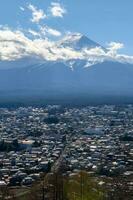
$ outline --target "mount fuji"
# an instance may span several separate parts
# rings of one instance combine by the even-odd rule
[[[84,48],[89,48],[89,49],[97,47],[101,47],[104,48],[99,44],[97,43],[85,36],[79,33],[74,33],[76,34],[70,34],[62,39],[62,40],[58,42],[58,44],[64,47],[70,47],[76,50],[82,50]]]
[[[78,101],[87,102],[95,102],[99,103],[103,102],[107,103],[113,100],[110,99],[115,99],[123,103],[128,102],[132,102],[133,92],[133,65],[125,62],[121,62],[112,60],[104,60],[100,61],[95,59],[92,61],[88,57],[68,59],[46,60],[33,55],[31,56],[26,56],[23,58],[18,59],[14,61],[0,61],[0,102],[4,102],[8,101],[15,102],[21,102],[28,101],[26,102],[39,101],[56,103],[69,102],[78,103]],[[73,49],[77,52],[80,52],[84,49],[90,49],[99,48],[107,53],[108,50],[103,47],[99,44],[80,34],[70,34],[61,40],[56,42],[56,47],[61,48],[68,48]],[[48,50],[52,52],[52,49]]]

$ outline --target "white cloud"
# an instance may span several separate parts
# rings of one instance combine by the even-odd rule
[[[105,51],[100,47],[94,47],[96,48],[86,49],[88,48],[83,49],[84,53],[88,55],[95,55],[93,56],[98,55],[100,55],[98,56],[102,55],[100,56],[105,55]]]
[[[40,33],[35,31],[31,29],[28,30],[28,31],[31,35],[37,37],[35,36],[41,37],[41,34]]]
[[[110,55],[114,55],[117,54],[118,50],[124,48],[124,44],[115,42],[111,42],[108,44],[108,48],[107,48],[109,51]]]
[[[20,10],[22,11],[25,11],[25,8],[20,6]]]
[[[63,6],[60,5],[60,3],[54,2],[51,3],[50,11],[53,17],[61,17],[61,19],[64,15],[64,13],[65,15],[67,11],[66,10]]]
[[[50,28],[47,29],[49,30],[47,30],[49,34],[54,35],[52,36],[57,36],[57,37],[61,36],[61,32],[58,31],[58,30]]]
[[[43,35],[47,35],[47,34],[58,37],[62,35],[61,32],[55,29],[51,28],[47,26],[42,26],[44,27],[40,27],[40,30]]]
[[[41,9],[37,9],[34,5],[30,4],[28,5],[28,9],[32,11],[32,16],[31,21],[34,23],[39,23],[41,19],[42,20],[45,19],[47,17],[43,10]]]

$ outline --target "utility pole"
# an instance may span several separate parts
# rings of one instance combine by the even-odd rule
[[[42,200],[45,200],[45,190],[44,185],[45,187],[44,176],[43,178],[43,182],[42,195]]]
[[[64,178],[62,174],[62,200],[64,200]]]
[[[73,195],[74,193],[74,200],[76,200],[76,193],[74,191]]]
[[[83,177],[83,173],[81,169],[80,179],[80,183],[81,187],[80,186],[81,192],[80,190],[81,196],[81,200],[85,199],[83,197],[83,188],[84,184]]]

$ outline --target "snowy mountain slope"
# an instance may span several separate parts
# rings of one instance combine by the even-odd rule
[[[101,45],[91,40],[85,36],[79,33],[74,33],[76,34],[70,34],[65,37],[60,41],[59,42],[58,44],[59,46],[68,47],[72,48],[76,50],[80,50],[84,48],[88,48],[89,49],[97,47],[99,47],[104,48]]]
[[[100,91],[101,93],[108,92],[106,93],[112,92],[125,93],[133,93],[133,66],[128,64],[124,64],[112,62],[106,62],[94,65],[85,69],[84,64],[85,61],[80,62],[73,65],[74,70],[73,70],[65,64],[61,62],[49,62],[42,64],[38,65],[31,65],[27,67],[23,68],[18,68],[3,70],[0,71],[0,90],[24,90],[24,89],[28,90],[32,89],[41,90],[55,90],[59,90],[61,89],[65,91],[71,91],[77,90],[79,93],[83,91],[87,92],[92,91],[96,93]]]
[[[133,96],[133,65],[125,62],[111,61],[101,60],[103,61],[95,60],[91,60],[83,58],[67,59],[48,60],[42,59],[39,57],[34,56],[30,57],[27,57],[13,61],[0,61],[0,91],[2,96],[6,94],[15,94],[15,96],[19,96],[27,94],[34,96],[38,95],[47,97],[49,95],[57,94],[61,97],[65,94],[70,95],[76,93],[80,97],[83,93],[87,96],[96,95],[118,95]],[[73,34],[75,35],[70,35],[59,41],[58,41],[56,45],[75,49],[76,51],[80,51],[85,48],[91,49],[92,48],[100,47],[100,49],[104,49],[103,47],[84,36],[80,34]]]

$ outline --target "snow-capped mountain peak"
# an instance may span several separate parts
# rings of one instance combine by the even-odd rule
[[[83,35],[79,33],[72,33],[67,35],[62,39],[62,43],[63,41],[66,42],[74,42],[75,40],[75,42],[79,40],[83,37]]]
[[[99,45],[99,44],[90,39],[86,36],[79,33],[71,33],[73,34],[69,34],[63,38],[63,39],[58,42],[58,45],[65,47],[69,47],[74,49],[76,50],[80,50],[84,48],[88,48],[89,49],[97,47],[99,47],[103,48],[103,47]]]

